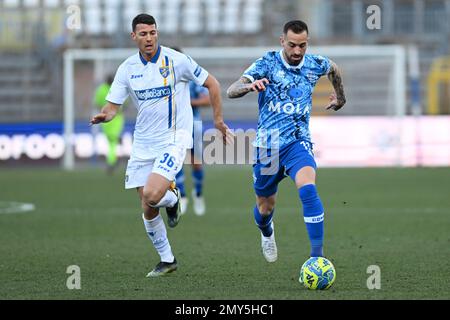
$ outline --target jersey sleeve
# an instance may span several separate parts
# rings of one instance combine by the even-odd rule
[[[314,56],[314,58],[318,66],[318,75],[322,76],[328,74],[328,73],[330,70],[331,64],[329,58],[319,55]]]
[[[195,84],[202,86],[206,80],[208,76],[208,72],[204,69],[194,60],[189,56],[183,55],[184,56],[180,61],[178,67],[179,73],[178,77],[183,81],[194,81]]]
[[[126,70],[124,65],[121,65],[118,69],[116,73],[115,77],[108,94],[105,99],[110,102],[115,104],[122,105],[129,96],[128,86],[128,82]]]
[[[242,76],[249,79],[252,82],[263,78],[267,78],[267,71],[268,71],[266,58],[262,57],[257,60],[245,70]]]

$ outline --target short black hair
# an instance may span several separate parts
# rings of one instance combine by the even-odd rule
[[[139,14],[133,19],[132,24],[132,31],[135,32],[136,28],[137,25],[140,24],[155,25],[156,27],[156,21],[153,16],[152,16],[148,14]]]
[[[284,25],[283,32],[285,34],[287,34],[289,30],[297,34],[301,33],[305,30],[307,34],[309,34],[308,27],[306,23],[300,20],[293,20],[288,22]]]

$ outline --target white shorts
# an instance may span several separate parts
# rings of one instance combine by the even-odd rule
[[[125,178],[125,189],[137,188],[145,186],[151,173],[156,173],[163,176],[170,181],[174,181],[177,173],[181,170],[186,154],[186,148],[181,146],[173,145],[169,145],[168,147],[161,151],[157,157],[146,160],[140,160],[132,158],[128,161]]]

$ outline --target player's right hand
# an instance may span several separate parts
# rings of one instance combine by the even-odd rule
[[[260,92],[266,90],[266,84],[269,84],[269,80],[265,78],[259,80],[257,80],[253,82],[250,86],[250,90],[253,91]]]
[[[330,101],[326,108],[327,110],[331,109],[335,111],[337,111],[343,107],[346,101],[345,102],[345,97],[340,97],[339,100],[335,93],[331,93],[329,97],[329,101]]]
[[[97,123],[106,122],[107,120],[107,114],[105,113],[101,113],[92,117],[90,121],[90,125],[99,124]]]

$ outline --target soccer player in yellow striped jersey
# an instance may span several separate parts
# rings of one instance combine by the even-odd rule
[[[125,181],[125,189],[137,188],[143,210],[143,221],[147,233],[160,258],[160,262],[146,276],[153,277],[164,275],[177,270],[177,262],[172,251],[167,235],[165,224],[158,209],[165,206],[168,217],[168,226],[174,228],[179,222],[179,201],[180,197],[178,189],[173,187],[176,174],[181,168],[186,155],[186,149],[192,148],[192,139],[193,117],[190,103],[189,80],[208,88],[213,110],[215,127],[222,133],[224,142],[231,141],[233,135],[223,121],[220,85],[216,79],[187,55],[159,45],[156,20],[148,14],[140,14],[133,19],[131,36],[140,51],[124,61],[119,67],[106,100],[108,101],[99,114],[90,119],[92,124],[107,122],[114,118],[122,104],[129,96],[138,111],[134,133],[132,152],[127,167]]]

